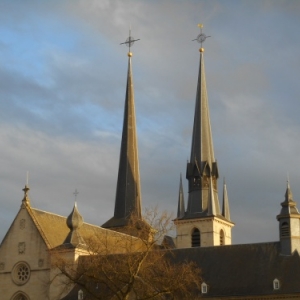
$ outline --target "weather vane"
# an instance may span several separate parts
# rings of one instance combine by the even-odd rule
[[[124,44],[128,46],[129,48],[129,52],[130,54],[130,49],[132,45],[133,47],[134,42],[141,40],[139,39],[133,39],[135,38],[131,36],[131,27],[129,30],[129,36],[125,42],[121,43],[120,44],[120,45]]]
[[[206,39],[207,38],[212,36],[207,36],[202,32],[203,24],[198,24],[198,26],[200,29],[200,33],[197,37],[197,38],[191,41],[195,41],[195,40],[199,43],[201,44],[201,48],[202,48],[202,44]]]

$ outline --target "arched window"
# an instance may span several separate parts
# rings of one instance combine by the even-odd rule
[[[281,225],[281,237],[285,237],[290,235],[289,225],[288,222],[283,222]]]
[[[12,300],[29,300],[29,296],[28,298],[24,293],[20,292],[19,292],[14,296],[13,296]]]
[[[225,245],[225,237],[224,232],[221,228],[220,233],[220,245]]]
[[[200,232],[198,228],[194,228],[192,232],[192,237],[191,235],[192,240],[191,241],[192,247],[200,247],[201,243],[200,234]]]

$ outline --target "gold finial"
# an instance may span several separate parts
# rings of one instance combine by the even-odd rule
[[[202,29],[203,28],[203,24],[198,24],[197,26]]]
[[[200,49],[199,47],[199,52],[202,53],[204,52],[204,48],[202,46]]]
[[[128,54],[128,57],[132,57],[133,53],[132,55],[132,52],[128,52],[127,56]]]

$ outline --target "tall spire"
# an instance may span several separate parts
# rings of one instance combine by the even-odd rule
[[[201,43],[199,69],[198,82],[195,105],[194,123],[193,128],[191,151],[190,161],[187,164],[187,170],[186,177],[189,182],[189,190],[188,207],[186,217],[191,218],[198,216],[205,216],[210,215],[208,207],[215,207],[215,213],[220,215],[219,203],[217,189],[218,170],[217,163],[215,160],[211,128],[206,83],[204,60],[204,48],[202,48],[202,44],[208,36],[202,33],[202,25],[200,25],[201,31],[196,40]],[[212,189],[212,195],[210,196],[210,189]],[[214,203],[208,203],[208,201],[214,201]]]
[[[118,227],[126,225],[131,214],[135,215],[135,217],[141,218],[141,196],[140,177],[139,170],[138,149],[136,127],[136,123],[133,82],[131,59],[132,54],[129,50],[128,55],[128,68],[124,115],[122,138],[121,145],[118,176],[115,203],[114,217],[113,217],[101,226],[107,228],[114,227]],[[126,42],[121,44],[126,44],[130,48],[136,40],[132,37],[130,31],[129,36]]]
[[[180,219],[184,217],[185,211],[184,195],[183,190],[182,180],[182,176],[180,173],[180,179],[179,190],[178,207],[177,214],[177,218]]]

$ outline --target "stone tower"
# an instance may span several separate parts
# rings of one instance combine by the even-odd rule
[[[221,213],[218,196],[218,179],[219,175],[217,163],[215,159],[210,121],[204,63],[204,50],[201,46],[200,50],[200,57],[199,70],[193,129],[190,160],[187,164],[186,177],[188,181],[188,200],[187,211],[183,206],[183,198],[179,194],[178,212],[175,222],[177,233],[176,242],[177,248],[190,247],[201,247],[231,244],[231,229],[234,225],[230,219],[230,213],[226,186],[224,181],[223,209]],[[182,194],[182,184],[179,192]],[[207,37],[201,33],[199,36]]]

